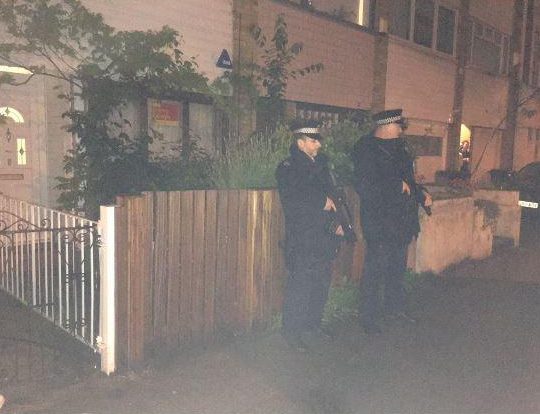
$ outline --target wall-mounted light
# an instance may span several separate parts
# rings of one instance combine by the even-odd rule
[[[6,141],[9,143],[11,141],[12,135],[10,129],[8,128],[6,132]]]

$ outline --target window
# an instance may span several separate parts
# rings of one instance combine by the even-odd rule
[[[509,45],[508,35],[502,33],[493,28],[474,19],[473,24],[471,48],[471,55],[469,60],[471,64],[479,68],[484,71],[494,75],[504,74],[508,72],[508,43]]]
[[[439,4],[439,0],[395,0],[393,9],[393,13],[389,30],[392,34],[420,45],[437,50],[446,54],[453,55],[455,51],[455,34],[457,29],[456,18],[458,13],[454,10],[446,7]]]
[[[452,55],[454,52],[454,39],[456,15],[455,11],[441,6],[438,11],[437,40],[437,50]]]
[[[393,14],[390,29],[391,34],[398,36],[404,39],[408,39],[410,34],[410,23],[411,17],[410,13],[411,9],[411,0],[395,0],[395,9],[396,13]]]
[[[432,0],[415,0],[414,35],[414,42],[423,46],[432,47],[433,35],[434,15],[435,7]]]
[[[18,138],[17,141],[17,165],[25,165],[27,164],[27,160],[26,153],[27,155],[26,148],[26,139],[24,138]]]
[[[316,119],[324,128],[329,128],[341,121],[348,119],[354,122],[359,122],[367,116],[366,112],[361,110],[315,104],[302,102],[298,102],[296,105],[296,117],[303,119]]]

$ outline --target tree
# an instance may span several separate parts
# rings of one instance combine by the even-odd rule
[[[0,0],[0,22],[5,28],[7,36],[0,44],[0,59],[8,64],[25,68],[32,73],[22,81],[8,74],[3,74],[0,83],[15,86],[26,84],[35,76],[51,77],[70,86],[58,97],[68,102],[79,100],[85,103],[85,109],[69,109],[63,115],[69,122],[67,130],[77,135],[77,145],[66,155],[64,167],[68,176],[60,179],[61,201],[65,207],[84,210],[91,216],[96,216],[99,205],[112,201],[115,195],[152,188],[162,178],[167,167],[160,168],[159,163],[152,162],[147,144],[158,137],[146,131],[130,131],[130,122],[124,114],[127,104],[145,100],[149,97],[173,99],[190,92],[208,93],[207,79],[198,73],[196,61],[185,57],[181,50],[178,32],[166,26],[158,31],[117,31],[103,21],[102,16],[86,9],[79,0]],[[189,164],[190,157],[200,155],[199,151],[185,151],[179,163]],[[203,178],[189,176],[194,183]]]
[[[271,114],[271,120],[274,122],[280,121],[283,116],[283,103],[288,83],[290,78],[296,79],[297,77],[320,72],[324,67],[322,63],[313,64],[297,69],[290,69],[290,67],[303,49],[303,44],[299,42],[289,45],[289,37],[287,31],[287,25],[284,17],[281,13],[277,18],[275,23],[274,32],[269,42],[259,26],[252,29],[252,35],[257,45],[262,51],[262,66],[255,62],[252,65],[254,76],[254,80],[261,85],[265,90],[265,96],[267,100],[261,102],[264,110]]]

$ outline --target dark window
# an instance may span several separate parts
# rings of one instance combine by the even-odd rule
[[[453,10],[443,7],[439,7],[438,17],[437,46],[437,50],[449,54],[453,54],[454,50],[454,39],[455,17],[455,13]]]
[[[415,9],[414,32],[414,42],[427,47],[432,47],[433,37],[434,15],[435,8],[432,0],[417,0]]]
[[[489,26],[474,20],[474,26],[471,45],[471,56],[470,63],[486,72],[494,75],[505,74],[508,72],[508,61],[509,57],[508,46],[508,35],[504,34]]]
[[[473,64],[483,70],[491,74],[499,74],[500,58],[500,50],[499,46],[489,41],[479,38],[475,38],[473,48]]]
[[[410,22],[411,0],[395,0],[395,2],[393,11],[392,22],[390,26],[390,33],[404,39],[409,39],[410,31]]]

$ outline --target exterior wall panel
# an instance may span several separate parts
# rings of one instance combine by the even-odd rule
[[[429,51],[425,51],[421,48],[391,37],[389,46],[387,84],[386,108],[402,107],[406,116],[414,118],[425,119],[441,122],[448,122],[452,108],[454,91],[454,80],[456,64],[453,59],[439,56]]]
[[[323,63],[324,69],[321,73],[290,79],[286,96],[287,100],[300,101],[352,108],[367,109],[371,107],[373,83],[374,37],[361,29],[352,27],[311,13],[301,9],[267,0],[260,0],[259,5],[259,25],[269,39],[273,32],[276,19],[279,14],[284,14],[287,23],[290,44],[297,42],[303,43],[304,47],[302,52],[294,63],[292,68],[300,68],[310,64]]]
[[[216,63],[223,49],[227,49],[232,57],[233,28],[232,23],[232,1],[200,0],[161,0],[157,2],[150,2],[142,0],[83,0],[84,5],[93,11],[103,14],[105,22],[120,30],[158,30],[167,25],[178,31],[182,37],[182,42],[180,49],[184,52],[186,57],[194,56],[201,72],[205,73],[210,79],[214,79],[222,74],[223,70],[216,67]]]
[[[463,111],[463,122],[470,127],[471,126],[495,127],[506,115],[506,111],[508,87],[508,78],[492,76],[473,69],[467,69],[465,77],[465,91]]]

